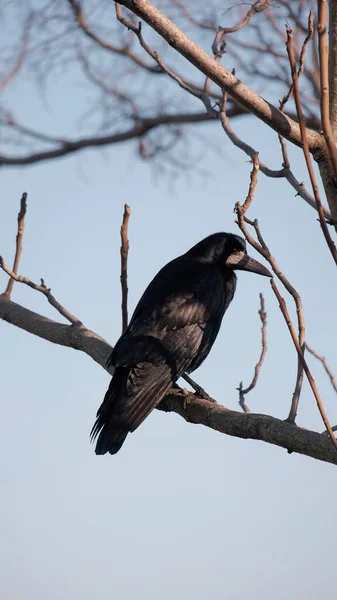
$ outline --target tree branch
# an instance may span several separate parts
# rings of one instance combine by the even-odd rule
[[[239,386],[237,389],[239,392],[239,403],[241,407],[246,414],[251,413],[245,402],[245,395],[255,388],[259,375],[261,367],[262,367],[267,350],[267,340],[266,336],[267,332],[267,314],[265,310],[265,303],[264,298],[262,293],[260,293],[260,304],[259,315],[262,323],[261,330],[261,351],[259,360],[255,366],[253,379],[247,388],[243,389],[243,382],[241,381]]]
[[[86,328],[83,324],[79,325],[70,325],[57,322],[32,311],[10,300],[4,294],[0,296],[0,318],[6,322],[50,342],[85,352],[87,354],[106,369],[106,363],[111,353],[112,348],[104,339],[94,332]]]
[[[327,21],[327,17],[326,13],[327,9],[327,4],[326,0],[318,0],[318,20],[317,29],[318,33],[320,73],[320,97],[321,119],[323,132],[327,146],[334,175],[337,179],[337,150],[330,121],[329,78],[328,56],[327,35],[326,29]]]
[[[302,108],[295,57],[294,57],[292,41],[292,30],[288,25],[287,30],[287,41],[286,45],[290,64],[294,90],[294,96],[300,127],[303,151],[310,179],[318,211],[320,224],[329,249],[334,260],[337,266],[337,251],[334,243],[331,237],[325,220],[323,207],[321,202],[320,195],[310,155],[310,147],[307,134],[305,119]],[[336,216],[336,211],[334,206],[330,206],[333,219],[335,220]]]
[[[224,434],[239,438],[259,440],[285,448],[290,453],[294,452],[312,457],[322,461],[337,464],[337,453],[329,437],[309,430],[303,429],[284,421],[262,414],[246,414],[230,410],[214,402],[200,399],[192,395],[186,402],[186,396],[173,388],[157,408],[166,412],[175,412],[185,419],[188,423],[200,424]]]
[[[120,250],[121,258],[121,274],[120,278],[122,291],[122,332],[124,332],[128,325],[128,309],[127,305],[128,299],[127,271],[127,266],[129,246],[128,233],[128,224],[131,212],[129,206],[125,203],[124,208],[123,220],[120,233],[121,237],[121,246]]]
[[[193,394],[188,397],[178,389],[171,389],[168,395],[157,408],[166,412],[175,412],[181,416],[188,422],[206,426],[224,434],[245,439],[261,440],[284,448],[291,452],[302,454],[328,463],[337,464],[337,453],[329,437],[318,433],[300,428],[294,425],[267,415],[253,414],[246,415],[238,412],[229,410],[213,401],[209,401],[199,398]],[[97,334],[83,326],[77,326],[58,323],[31,311],[24,307],[19,305],[2,295],[0,299],[0,318],[9,323],[50,342],[84,352],[105,369],[108,358],[112,351],[112,347],[102,338]]]
[[[16,249],[14,261],[13,266],[13,271],[16,275],[18,270],[22,251],[22,246],[24,230],[24,221],[27,208],[27,194],[25,191],[22,195],[20,205],[20,210],[18,214],[18,227],[16,239]],[[15,279],[10,275],[7,287],[5,291],[5,294],[9,299],[14,285]],[[0,265],[1,263],[1,256],[0,258]]]
[[[298,340],[294,329],[284,300],[281,296],[273,279],[271,279],[271,285],[273,290],[278,299],[281,310],[287,325],[299,357],[311,388],[316,400],[317,405],[323,421],[326,428],[336,449],[337,449],[337,440],[334,435],[323,404],[314,379],[304,357],[303,351]]]
[[[249,88],[199,47],[182,31],[147,0],[125,0],[119,3],[125,6],[132,12],[148,23],[151,27],[175,49],[199,70],[208,77],[222,89],[229,93],[238,103],[265,123],[274,130],[296,145],[301,146],[301,136],[298,124],[282,113],[275,107]],[[308,135],[309,146],[311,151],[316,151],[322,147],[322,136],[318,133],[309,130]]]
[[[0,153],[0,165],[17,166],[31,164],[64,156],[86,148],[102,147],[142,137],[149,132],[154,129],[164,125],[179,124],[191,124],[201,122],[214,122],[214,118],[207,113],[203,112],[195,113],[163,114],[153,118],[145,118],[125,131],[118,133],[114,133],[104,136],[96,136],[74,140],[54,140],[55,144],[59,144],[59,147],[44,151],[30,154],[25,156],[9,156]],[[232,114],[242,114],[242,110],[238,107],[234,107],[231,111]]]
[[[308,351],[310,353],[317,359],[321,362],[325,370],[336,393],[337,393],[337,383],[335,378],[332,372],[327,363],[327,361],[325,357],[320,355],[312,348],[306,342],[305,344],[306,348]]]
[[[0,256],[0,266],[13,280],[24,284],[33,289],[40,292],[45,295],[48,301],[60,314],[74,325],[78,326],[82,325],[82,322],[61,305],[51,293],[51,289],[46,286],[43,279],[41,279],[41,285],[36,284],[28,278],[24,276],[18,275],[14,272],[10,270],[8,266],[5,263],[2,256]],[[8,297],[8,294],[3,294]]]
[[[330,116],[331,124],[334,137],[336,136],[337,130],[337,4],[335,0],[329,0],[329,37],[328,60],[329,94]]]

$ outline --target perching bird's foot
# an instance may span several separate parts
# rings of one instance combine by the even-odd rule
[[[212,401],[212,399],[199,384],[198,384],[185,373],[181,376],[194,390],[198,396],[206,400]]]

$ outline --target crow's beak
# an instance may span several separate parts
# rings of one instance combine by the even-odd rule
[[[273,277],[270,271],[264,266],[256,260],[252,258],[244,252],[240,253],[241,254],[232,255],[227,259],[226,264],[230,267],[236,270],[243,270],[252,272],[263,275],[269,277]]]

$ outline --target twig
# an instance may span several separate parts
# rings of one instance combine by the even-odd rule
[[[285,178],[296,191],[298,196],[299,196],[313,208],[317,211],[317,205],[314,197],[309,194],[304,185],[294,175],[290,168],[289,164],[286,160],[285,152],[283,155],[284,162],[282,170],[272,170],[260,161],[259,164],[259,169],[265,176],[273,178]],[[233,144],[247,154],[252,160],[256,150],[239,138],[239,137],[233,130],[230,123],[226,106],[228,93],[224,93],[223,98],[219,105],[220,107],[220,118],[223,129]],[[323,209],[325,218],[330,221],[332,218],[330,211],[324,207]],[[278,137],[284,139],[280,136]]]
[[[267,326],[267,314],[265,310],[265,303],[264,298],[262,293],[260,293],[260,308],[258,312],[259,313],[262,325],[261,329],[262,343],[262,347],[260,357],[258,362],[255,367],[254,374],[253,378],[250,384],[247,388],[243,389],[243,382],[241,381],[237,389],[239,392],[239,403],[241,407],[246,414],[251,413],[245,402],[245,395],[249,393],[256,385],[259,375],[260,370],[264,361],[265,356],[267,351],[267,342],[266,338]]]
[[[140,21],[137,27],[128,19],[123,15],[120,3],[115,2],[116,15],[118,20],[127,28],[134,33],[137,37],[141,46],[153,60],[155,60],[161,71],[167,74],[172,79],[177,82],[180,87],[195,97],[199,98],[203,102],[208,113],[213,117],[217,117],[217,111],[213,108],[209,99],[209,94],[205,93],[205,88],[202,92],[188,83],[167,66],[155,50],[154,50],[146,43],[142,34],[142,24]]]
[[[330,379],[332,385],[336,393],[337,393],[337,383],[335,378],[327,363],[326,358],[320,355],[307,344],[307,341],[305,344],[306,348],[308,351],[310,353],[316,358],[321,361],[326,372]]]
[[[86,36],[102,48],[112,53],[128,57],[132,61],[139,67],[153,74],[162,73],[162,71],[156,66],[148,65],[126,45],[119,47],[112,44],[95,34],[90,28],[87,22],[80,2],[76,0],[68,0],[68,1],[78,25]]]
[[[312,10],[310,10],[308,20],[308,30],[307,35],[304,40],[301,50],[299,62],[299,66],[297,74],[299,79],[302,73],[304,73],[304,60],[306,51],[309,41],[311,41],[313,37],[314,31],[314,14]],[[281,145],[281,149],[283,158],[283,164],[284,168],[290,170],[290,164],[287,151],[287,146],[285,138],[279,134],[279,140]],[[294,87],[292,82],[288,91],[284,96],[280,102],[279,108],[281,112],[284,112],[285,107],[289,99],[293,96]],[[315,200],[311,196],[313,204],[315,205]],[[287,178],[290,183],[291,176]],[[300,191],[298,188],[298,193]]]
[[[0,91],[2,91],[15,77],[20,70],[22,66],[27,55],[32,17],[32,15],[30,15],[27,20],[26,24],[24,28],[23,36],[21,44],[21,49],[19,54],[13,67],[9,73],[0,81]]]
[[[125,204],[122,224],[120,232],[121,238],[121,246],[120,250],[121,258],[121,275],[120,277],[122,293],[122,332],[124,332],[128,325],[128,310],[127,306],[128,298],[127,271],[127,266],[129,246],[128,233],[128,225],[131,212],[130,207],[126,204]]]
[[[332,168],[335,176],[337,179],[337,150],[330,121],[329,90],[328,57],[328,49],[326,33],[327,25],[327,4],[326,0],[318,0],[318,25],[317,23],[318,40],[319,62],[320,66],[319,70],[320,76],[320,103],[322,128],[328,150]]]
[[[235,208],[238,218],[237,222],[242,232],[247,240],[270,264],[273,270],[276,275],[293,298],[295,303],[298,325],[299,344],[304,353],[305,333],[305,325],[303,309],[301,299],[299,294],[282,272],[278,264],[275,259],[271,254],[269,249],[261,233],[258,222],[255,218],[254,222],[250,220],[242,214],[240,203],[237,203]],[[287,420],[288,422],[295,423],[297,412],[303,381],[303,368],[300,359],[298,359],[298,364],[296,381],[290,411]],[[259,243],[253,238],[246,227],[245,222],[254,227]]]
[[[254,14],[262,12],[267,9],[270,4],[272,0],[257,0],[252,6],[239,23],[231,27],[219,27],[218,31],[212,46],[212,51],[216,56],[219,43],[223,44],[223,41],[226,34],[231,33],[237,32],[243,28],[247,25]]]
[[[257,175],[260,167],[259,162],[259,156],[258,152],[254,152],[252,159],[253,167],[251,171],[250,178],[250,182],[248,194],[243,205],[241,207],[241,211],[243,216],[249,208],[253,200],[254,195],[257,182]]]
[[[334,435],[333,431],[328,419],[314,379],[311,374],[298,340],[288,312],[285,300],[282,298],[273,278],[270,282],[273,290],[279,302],[279,305],[287,325],[299,357],[316,400],[317,405],[323,421],[326,428],[336,449],[337,449],[337,440]]]
[[[74,325],[79,326],[83,325],[79,319],[73,315],[59,303],[51,293],[51,289],[46,287],[43,279],[41,279],[41,285],[36,284],[26,277],[24,276],[18,275],[7,266],[4,261],[2,256],[0,256],[0,266],[11,278],[17,282],[23,283],[31,288],[44,294],[49,302],[60,314]]]
[[[294,97],[298,118],[301,136],[303,151],[313,191],[318,211],[320,224],[328,246],[334,260],[337,266],[337,250],[328,230],[327,224],[325,220],[324,212],[311,160],[307,134],[304,114],[303,113],[300,95],[297,71],[292,42],[292,29],[287,25],[287,41],[286,46],[290,64],[294,90]]]
[[[304,62],[306,50],[310,40],[312,40],[314,32],[314,14],[312,10],[310,10],[308,20],[308,31],[301,48],[300,56],[299,61],[299,67],[297,73],[299,79],[301,75],[304,71]],[[280,102],[280,111],[283,112],[286,104],[291,96],[293,95],[293,83],[292,83],[287,93]]]
[[[22,251],[22,245],[24,230],[24,221],[27,208],[27,194],[25,191],[22,195],[20,203],[20,210],[18,214],[18,226],[16,240],[16,249],[14,261],[13,266],[13,271],[16,275],[18,270],[21,255]],[[14,284],[14,280],[11,276],[8,282],[7,287],[4,293],[6,297],[10,298]]]

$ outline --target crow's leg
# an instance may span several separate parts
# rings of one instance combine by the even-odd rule
[[[207,400],[211,400],[210,396],[206,393],[204,389],[200,386],[192,379],[185,373],[181,376],[181,377],[189,384],[200,397]]]

